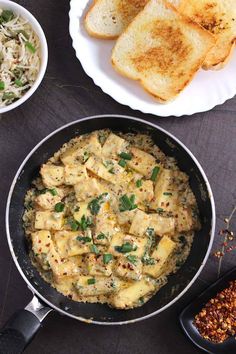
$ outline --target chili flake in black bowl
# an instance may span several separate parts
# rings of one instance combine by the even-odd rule
[[[229,272],[209,287],[184,309],[180,315],[180,322],[183,329],[186,334],[193,343],[200,348],[205,351],[212,354],[231,354],[236,353],[236,341],[235,337],[236,333],[236,267]]]

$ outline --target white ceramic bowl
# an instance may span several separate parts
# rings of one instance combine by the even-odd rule
[[[0,0],[0,9],[8,9],[12,11],[16,14],[26,19],[32,27],[39,39],[41,48],[41,64],[37,79],[32,86],[21,98],[9,105],[4,107],[0,107],[0,114],[11,110],[19,106],[31,97],[31,96],[36,90],[40,84],[44,76],[46,70],[48,59],[48,48],[46,38],[41,26],[34,16],[30,12],[20,5],[14,2],[7,0]]]

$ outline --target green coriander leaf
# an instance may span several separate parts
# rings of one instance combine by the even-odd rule
[[[132,244],[128,242],[125,243],[120,246],[115,246],[115,250],[120,253],[127,253],[133,251],[135,251],[137,248],[137,246]]]
[[[60,202],[56,204],[54,208],[55,211],[58,212],[63,212],[64,208],[65,208],[65,204],[61,202]]]
[[[121,159],[118,163],[121,167],[125,168],[126,164],[126,161],[123,159]]]
[[[136,185],[139,189],[142,185],[142,180],[140,179],[136,181]]]
[[[119,198],[119,209],[121,212],[128,211],[132,210],[137,208],[137,206],[138,205],[134,204],[135,199],[135,195],[131,195],[130,198],[126,195],[126,194]]]
[[[99,250],[96,245],[91,245],[90,248],[90,250],[92,253],[99,254]]]
[[[132,159],[132,155],[128,153],[124,152],[121,152],[119,155],[122,159],[127,160],[131,160]]]
[[[133,255],[129,255],[125,258],[127,258],[129,262],[135,265],[136,265],[138,260],[137,256]]]
[[[153,169],[151,176],[150,180],[151,179],[154,183],[156,181],[158,173],[159,173],[160,169],[161,168],[157,166],[156,165]]]
[[[54,187],[53,189],[48,189],[48,192],[52,193],[50,194],[54,196],[58,195],[57,191]]]
[[[104,233],[100,233],[97,237],[97,240],[101,240],[106,238],[105,234]]]
[[[87,280],[87,284],[90,285],[92,285],[96,283],[96,282],[95,278],[91,278]]]
[[[77,239],[76,240],[80,241],[84,243],[88,243],[92,241],[93,240],[89,237],[79,236],[75,238]]]
[[[105,202],[107,200],[105,199],[108,195],[108,193],[104,193],[102,194],[98,197],[89,202],[88,207],[91,212],[92,215],[97,215],[99,213],[101,206],[101,204]]]
[[[108,254],[110,253],[106,254],[103,254],[103,262],[104,264],[108,264],[113,258],[112,254]]]

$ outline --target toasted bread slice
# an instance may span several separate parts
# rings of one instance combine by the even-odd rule
[[[93,4],[87,13],[85,17],[85,27],[88,33],[92,36],[98,38],[109,39],[113,39],[118,37],[133,19],[144,7],[149,0],[96,0]]]
[[[214,36],[194,22],[183,16],[168,2],[163,0],[151,0],[139,14],[135,18],[122,35],[118,39],[112,53],[112,63],[115,69],[123,75],[135,80],[139,80],[145,89],[154,96],[161,102],[166,102],[174,99],[184,88],[188,84],[204,62],[206,55],[215,43]]]
[[[203,65],[203,69],[221,69],[228,61],[235,45],[236,37],[236,0],[181,0],[179,7],[179,11],[188,16],[215,35],[217,39],[216,45],[207,55]]]

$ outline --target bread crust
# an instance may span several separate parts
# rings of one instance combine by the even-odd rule
[[[145,80],[137,75],[132,75],[124,71],[117,65],[113,58],[115,49],[115,46],[112,51],[112,55],[111,62],[114,69],[123,76],[134,80],[138,81],[145,90],[147,92],[153,96],[158,102],[163,103],[167,103],[175,99],[176,95],[177,97],[189,83],[201,67],[206,57],[202,57],[196,64],[194,69],[190,72],[187,80],[183,83],[181,87],[178,87],[178,92],[173,95],[173,91],[170,95],[162,95],[152,91],[146,84]],[[201,32],[207,41],[212,43],[211,48],[215,45],[215,38],[210,32],[206,30],[191,19],[182,14],[178,12],[176,8],[167,1],[164,0],[163,2],[166,8],[171,10],[175,12],[179,16],[180,16],[182,21],[196,30]],[[118,41],[123,39],[129,31],[132,24],[131,22],[124,32],[120,36]],[[142,11],[135,17],[138,22],[139,17],[142,16]],[[148,4],[145,6],[149,6]],[[145,11],[145,7],[143,11]]]
[[[178,7],[179,11],[187,15],[210,32],[216,36],[216,44],[214,50],[209,52],[203,65],[203,69],[208,70],[219,70],[225,67],[225,66],[229,61],[232,55],[233,50],[235,46],[236,34],[236,12],[235,10],[236,4],[229,1],[221,0],[181,0]],[[234,11],[233,13],[229,13],[230,10]],[[228,37],[228,44],[227,41],[227,35]]]
[[[89,23],[89,17],[92,12],[94,9],[95,5],[96,5],[103,0],[94,0],[92,4],[85,15],[83,21],[84,22],[84,26],[88,34],[92,37],[99,39],[113,40],[118,38],[118,36],[111,36],[100,34],[96,32],[95,32],[90,28]]]
[[[103,34],[98,32],[94,32],[90,26],[89,23],[89,17],[94,10],[96,5],[97,6],[98,6],[103,3],[104,0],[94,0],[91,6],[85,15],[84,20],[84,25],[89,35],[95,38],[102,39],[113,40],[118,38],[119,37],[121,33],[114,35]],[[122,14],[124,19],[128,12],[128,17],[130,16],[129,11],[127,11],[127,5],[129,5],[130,1],[131,0],[117,0],[117,4],[118,8],[116,10],[118,14]],[[143,3],[147,2],[149,0],[132,0],[137,8],[142,7]],[[133,16],[134,18],[136,15],[136,10]],[[131,10],[129,8],[128,6],[128,10]],[[131,22],[132,18],[130,21]]]

